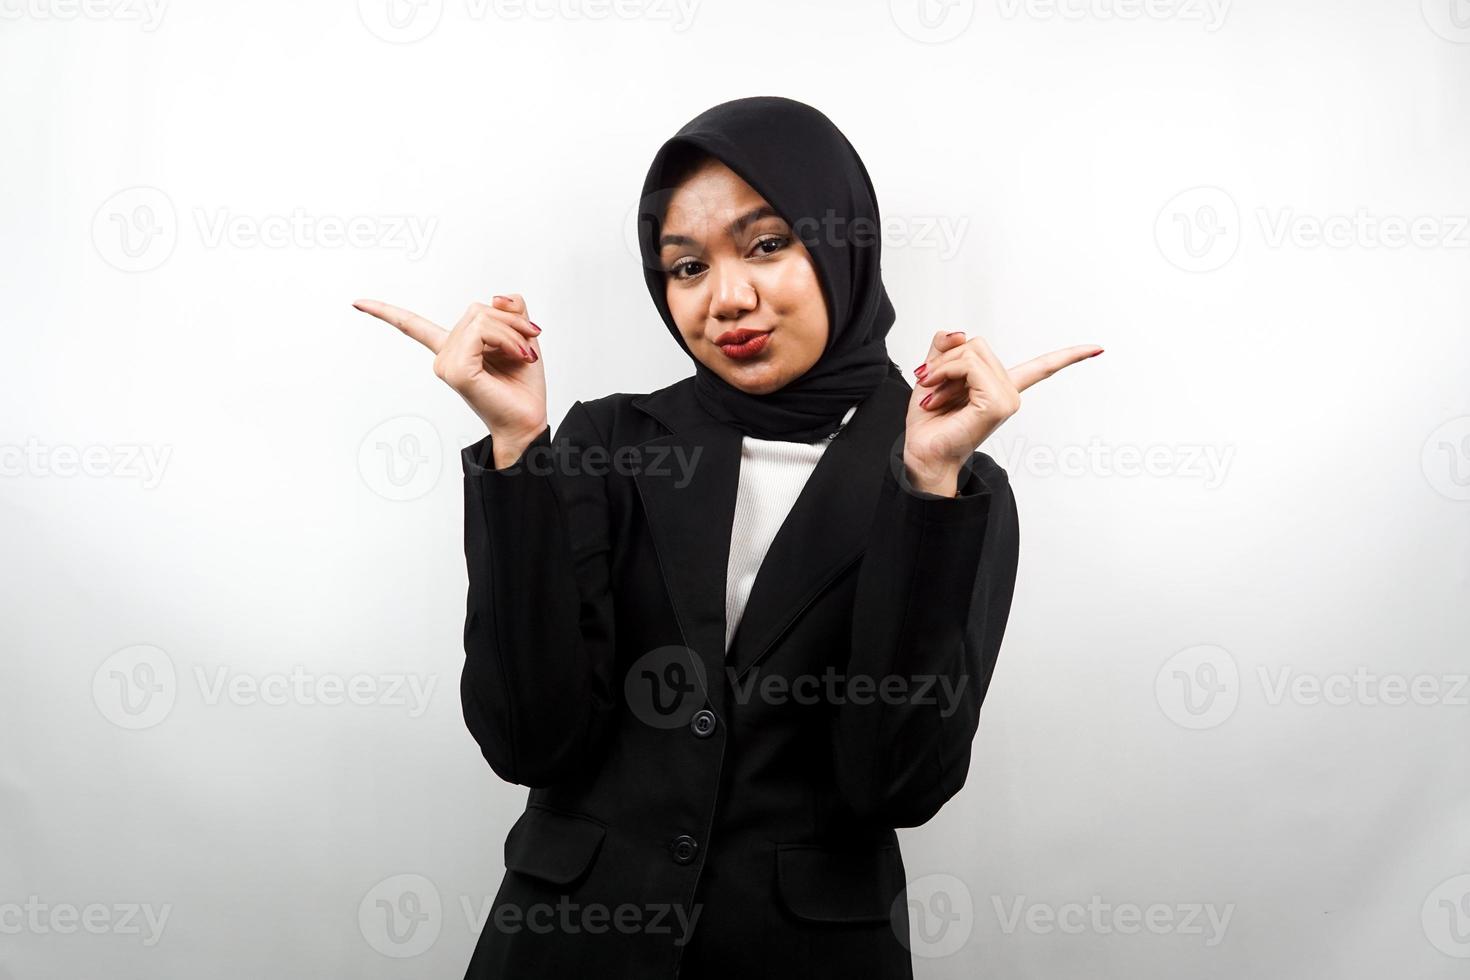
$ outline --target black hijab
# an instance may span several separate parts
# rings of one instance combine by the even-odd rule
[[[808,371],[776,391],[761,395],[743,392],[695,358],[695,391],[708,414],[752,437],[810,442],[836,432],[847,409],[865,398],[887,376],[903,377],[886,352],[885,337],[896,316],[881,279],[879,210],[871,180],[854,147],[824,114],[808,105],[783,97],[751,97],[719,104],[692,119],[659,148],[645,180],[637,223],[647,285],[666,326],[686,353],[690,352],[667,305],[665,272],[657,249],[664,213],[676,181],[694,153],[704,152],[718,159],[755,189],[780,215],[811,254],[823,291],[829,316],[828,340],[822,356]]]

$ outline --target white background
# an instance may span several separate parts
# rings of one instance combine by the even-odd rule
[[[647,165],[660,142],[702,109],[741,95],[786,94],[826,111],[867,161],[889,226],[883,272],[899,314],[889,351],[907,370],[939,327],[983,333],[1008,363],[1075,342],[1108,350],[1038,386],[985,448],[1011,472],[1023,526],[1019,588],[965,789],[929,825],[904,833],[921,978],[1463,977],[1470,951],[1470,690],[1466,689],[1470,522],[1470,5],[1464,0],[1021,0],[829,3],[626,0],[619,8],[449,0],[350,3],[0,0],[0,218],[3,681],[0,696],[0,978],[459,977],[502,873],[501,846],[526,792],[496,779],[462,725],[458,696],[465,581],[458,449],[484,434],[419,346],[348,305],[370,295],[452,322],[470,300],[521,291],[543,333],[554,422],[577,399],[665,386],[691,370],[655,312],[625,233]]]

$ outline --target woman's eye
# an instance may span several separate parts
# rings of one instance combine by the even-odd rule
[[[757,241],[754,246],[755,249],[761,250],[762,254],[772,254],[785,246],[789,243],[789,239],[785,236],[777,235],[772,235],[763,238]],[[769,248],[765,246],[774,246]]]
[[[705,264],[692,258],[676,262],[666,270],[668,276],[677,280],[689,280],[700,274],[705,268]],[[788,246],[791,238],[783,235],[768,235],[756,241],[752,246],[752,251],[761,255],[770,255]]]

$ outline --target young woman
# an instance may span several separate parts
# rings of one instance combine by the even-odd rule
[[[468,596],[462,698],[467,725],[497,775],[533,789],[505,844],[506,875],[469,967],[468,978],[911,977],[904,873],[894,829],[925,823],[964,784],[982,702],[992,676],[1013,593],[1018,545],[1017,509],[1004,471],[976,447],[1017,409],[1021,390],[1101,348],[1071,347],[1006,370],[981,337],[937,330],[912,389],[885,350],[894,312],[881,281],[877,202],[865,167],[843,134],[818,110],[785,98],[728,101],[696,117],[659,149],[644,184],[639,233],[650,294],[671,334],[694,361],[694,375],[651,393],[576,401],[552,439],[536,327],[519,294],[471,305],[452,331],[382,302],[357,303],[433,350],[435,373],[464,397],[491,433],[463,451]]]

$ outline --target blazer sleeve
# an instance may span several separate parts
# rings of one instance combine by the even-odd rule
[[[583,770],[595,748],[604,744],[616,702],[613,681],[614,615],[610,576],[610,526],[604,466],[599,470],[590,452],[603,442],[584,404],[574,403],[553,439],[548,426],[511,467],[495,470],[492,434],[461,451],[464,480],[464,546],[468,578],[461,698],[465,722],[492,770],[508,781],[537,788],[565,780]]]
[[[993,675],[1012,600],[1018,560],[1018,514],[1006,472],[983,452],[973,454],[954,499],[917,490],[909,482],[899,449],[892,453],[859,573],[853,615],[847,692],[836,710],[834,745],[838,789],[859,815],[892,827],[918,826],[932,817],[965,783],[982,703]]]

